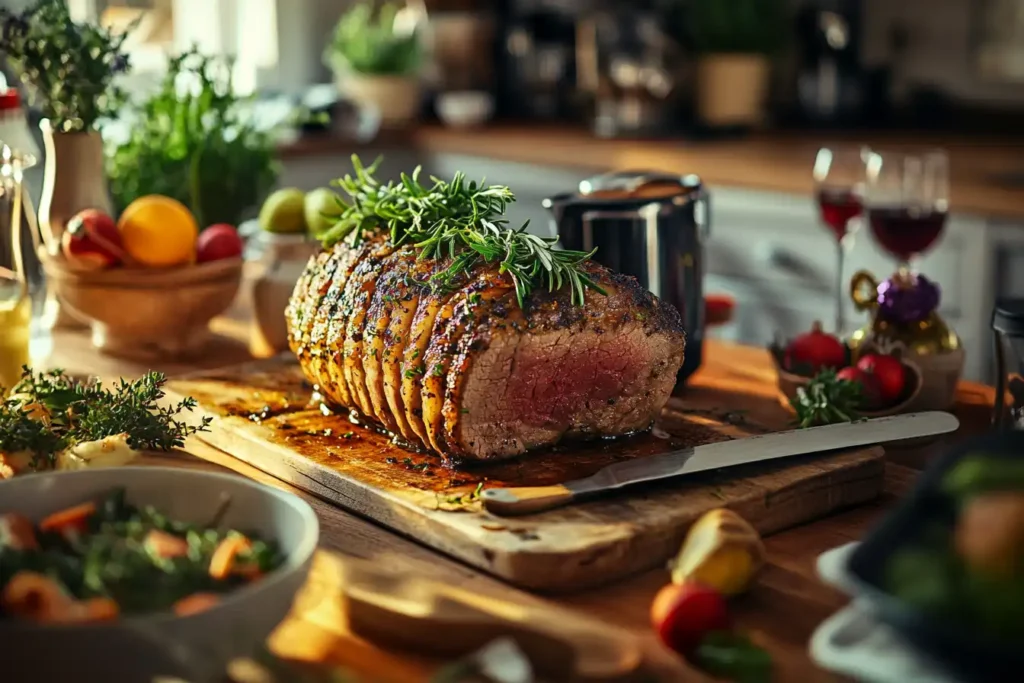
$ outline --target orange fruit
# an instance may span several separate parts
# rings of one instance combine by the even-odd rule
[[[149,195],[134,200],[121,214],[118,225],[124,249],[132,259],[142,265],[152,267],[168,267],[182,265],[194,262],[196,244],[199,232],[197,223],[188,208],[176,200],[165,196]]]

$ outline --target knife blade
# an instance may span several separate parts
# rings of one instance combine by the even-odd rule
[[[957,429],[960,423],[954,415],[940,411],[928,411],[771,433],[677,450],[668,453],[622,461],[603,468],[591,476],[552,486],[485,489],[481,494],[484,507],[491,513],[506,516],[528,514],[564,505],[581,496],[588,496],[616,490],[633,484],[793,456],[865,446],[949,433]]]

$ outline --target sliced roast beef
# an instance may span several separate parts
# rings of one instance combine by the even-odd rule
[[[410,441],[455,459],[509,458],[566,439],[621,435],[648,428],[667,400],[684,356],[684,340],[679,312],[652,296],[633,279],[589,262],[582,267],[606,294],[588,289],[584,306],[573,304],[568,287],[552,292],[536,290],[519,306],[511,277],[495,264],[478,266],[445,289],[425,284],[441,266],[428,259],[414,258],[411,247],[396,249],[381,236],[360,247],[335,246],[330,258],[340,261],[332,269],[321,256],[311,260],[310,272],[298,282],[287,317],[294,348],[310,381],[321,382],[327,399],[338,407],[354,409]],[[306,333],[304,314],[315,318]]]

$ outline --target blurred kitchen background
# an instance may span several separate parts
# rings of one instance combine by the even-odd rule
[[[705,236],[704,292],[729,294],[736,300],[735,316],[710,335],[756,345],[807,330],[814,321],[835,319],[835,237],[822,223],[812,171],[819,148],[943,148],[949,157],[949,214],[940,238],[914,264],[942,287],[941,314],[969,350],[965,378],[991,380],[990,314],[995,297],[1024,295],[1024,0],[580,0],[422,1],[401,4],[392,22],[349,13],[356,3],[340,0],[67,0],[77,16],[120,26],[139,21],[131,40],[130,91],[141,92],[157,83],[169,53],[196,44],[206,53],[234,55],[235,86],[252,95],[268,122],[293,121],[279,151],[284,168],[278,185],[312,189],[345,172],[352,152],[366,159],[385,154],[384,175],[418,165],[441,176],[457,170],[511,186],[519,198],[508,217],[546,235],[552,227],[542,200],[604,170],[645,169],[700,176],[711,193],[710,232]],[[861,268],[885,278],[897,261],[863,228],[856,230],[844,268],[847,278]],[[847,298],[851,328],[867,320]],[[28,2],[0,0],[0,7],[17,9]]]

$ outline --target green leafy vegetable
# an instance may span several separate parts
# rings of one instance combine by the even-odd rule
[[[834,370],[829,369],[820,371],[805,387],[799,387],[794,397],[789,400],[796,413],[798,426],[803,428],[857,420],[861,418],[857,411],[861,401],[861,388],[859,383],[838,379]]]
[[[121,211],[136,198],[152,194],[170,196],[191,209],[201,229],[218,222],[238,225],[249,211],[254,211],[276,181],[278,170],[275,154],[273,132],[257,125],[253,118],[249,98],[238,95],[233,90],[230,60],[205,56],[193,49],[170,59],[168,69],[157,91],[139,105],[129,109],[126,118],[131,124],[129,139],[111,143],[107,165],[110,189],[117,211]]]
[[[569,286],[574,305],[584,305],[586,288],[605,294],[582,267],[594,253],[555,249],[557,239],[539,237],[526,232],[526,226],[510,230],[502,216],[515,195],[506,187],[470,181],[459,171],[450,182],[434,177],[429,187],[419,183],[419,167],[410,175],[402,173],[400,181],[379,182],[374,176],[381,159],[366,169],[357,155],[352,156],[355,175],[348,175],[334,182],[350,199],[338,199],[341,205],[337,223],[320,236],[327,247],[347,238],[355,246],[377,230],[387,229],[395,245],[410,243],[421,249],[420,258],[448,259],[447,267],[431,277],[430,284],[441,289],[455,288],[480,263],[498,263],[501,272],[511,276],[520,307],[536,287],[553,291]]]
[[[111,389],[106,389],[100,381],[78,381],[59,370],[36,374],[25,366],[20,380],[0,407],[0,451],[29,451],[37,455],[36,467],[51,465],[57,452],[77,444],[125,433],[128,446],[137,450],[166,450],[182,446],[187,436],[206,430],[212,418],[204,417],[196,427],[179,420],[180,413],[195,409],[196,400],[188,397],[172,407],[157,405],[165,395],[163,389],[166,379],[161,373],[151,372],[134,381],[121,380]]]

